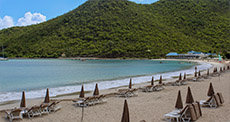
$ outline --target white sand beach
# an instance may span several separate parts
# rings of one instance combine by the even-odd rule
[[[165,122],[163,115],[174,110],[178,90],[181,90],[182,99],[185,107],[185,102],[187,91],[188,86],[190,86],[193,96],[195,101],[205,100],[208,98],[207,93],[209,86],[210,82],[212,82],[215,92],[220,92],[223,94],[225,102],[221,107],[215,109],[207,108],[202,108],[203,116],[198,119],[197,122],[229,122],[230,120],[230,71],[223,73],[218,77],[213,77],[210,79],[206,79],[202,81],[198,82],[188,82],[188,84],[183,86],[165,86],[163,91],[156,92],[152,92],[146,93],[138,90],[138,96],[136,97],[127,98],[128,104],[129,108],[130,120],[132,122],[139,122],[144,119],[147,122]],[[84,118],[83,122],[117,122],[121,121],[122,114],[124,101],[126,98],[112,97],[107,98],[107,103],[102,104],[88,107],[84,108]],[[62,107],[59,111],[50,114],[32,118],[32,119],[25,118],[20,122],[80,122],[82,115],[82,108],[74,106],[72,100],[67,100],[59,103]],[[31,100],[27,100],[27,106],[38,105],[42,103],[43,99],[35,99]],[[57,98],[51,98],[56,100],[71,99],[78,98],[78,95],[70,95],[66,96],[62,96]],[[14,104],[0,105],[1,110],[4,109],[8,109],[19,106],[19,103],[12,103]],[[115,92],[124,87],[119,87],[121,88],[116,88],[100,91],[100,94],[105,94]],[[4,118],[5,115],[4,112],[0,112],[0,122],[5,122],[10,121]],[[151,84],[146,82],[146,83],[137,84],[133,85],[134,88],[138,88]],[[224,65],[223,63],[219,63],[211,62],[215,67],[219,67]],[[170,79],[166,82],[175,81],[175,79]],[[91,97],[92,93],[85,95]],[[202,74],[206,74],[205,70]],[[212,72],[212,69],[209,71]]]

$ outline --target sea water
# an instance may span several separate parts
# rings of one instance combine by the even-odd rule
[[[93,90],[95,86],[95,83],[98,83],[100,89],[106,89],[119,86],[128,85],[129,81],[129,78],[132,78],[133,83],[139,83],[143,82],[150,81],[153,75],[157,80],[161,74],[165,78],[170,78],[173,76],[177,76],[181,73],[193,74],[194,70],[194,66],[197,65],[199,70],[210,68],[212,65],[204,63],[198,65],[197,63],[181,61],[172,61],[150,60],[87,60],[83,61],[79,60],[61,59],[63,60],[55,59],[13,59],[8,61],[0,62],[0,102],[14,100],[19,100],[21,97],[21,92],[26,90],[26,98],[37,98],[44,97],[46,88],[50,88],[50,96],[54,96],[64,94],[76,92],[80,91],[81,85],[84,84],[86,90]]]

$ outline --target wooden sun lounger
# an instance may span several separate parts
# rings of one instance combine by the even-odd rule
[[[46,114],[50,113],[49,112],[48,108],[48,104],[42,104],[41,103],[40,108],[41,115]]]
[[[163,84],[157,84],[159,85],[155,85],[153,88],[153,91],[159,91],[164,89]]]
[[[202,116],[201,108],[200,107],[199,102],[195,102],[195,103],[187,105],[180,111],[181,110],[175,110],[171,112],[164,115],[164,117],[166,121],[170,121],[171,122],[176,120],[176,122],[182,122],[180,121],[186,122],[195,121]]]
[[[59,101],[54,101],[56,102],[52,102],[48,107],[48,109],[49,113],[58,111],[59,110],[63,107],[59,105],[57,105],[61,102]]]
[[[7,111],[5,111],[5,118],[8,119],[8,117],[10,121],[12,121],[16,119],[23,119],[23,114],[21,109],[19,108],[15,109],[14,109]]]
[[[173,111],[164,115],[164,119],[167,121],[171,121],[169,122],[176,120],[176,122],[180,122],[182,120],[183,122],[182,118],[183,116],[185,121],[185,115],[188,110],[188,105],[186,106],[180,111]]]
[[[215,94],[208,99],[207,101],[201,100],[200,103],[201,106],[204,107],[216,108],[223,104],[224,103],[224,99],[223,98],[222,93],[219,93]]]
[[[35,106],[31,107],[31,108],[27,110],[26,114],[27,114],[29,118],[33,118],[35,116],[41,116],[41,113],[40,106]]]
[[[107,102],[106,98],[105,100],[106,95],[100,95],[96,96],[88,97],[82,100],[74,101],[72,102],[75,102],[75,105],[81,107],[85,107],[94,105],[99,104],[101,104]]]
[[[217,106],[214,99],[214,96],[212,96],[207,100],[202,100],[200,101],[200,105],[203,107],[207,107],[207,106],[212,108],[216,108]]]
[[[124,89],[118,91],[120,92],[116,95],[120,97],[125,97],[125,98],[137,96],[137,95],[136,91],[139,89],[132,88],[134,89],[130,89],[122,90]]]
[[[176,81],[171,83],[172,86],[177,86],[186,85],[187,83],[187,79],[183,80],[176,80]]]
[[[143,88],[143,92],[152,92],[154,90],[152,89],[153,87],[154,86],[150,85],[148,86],[147,86]]]

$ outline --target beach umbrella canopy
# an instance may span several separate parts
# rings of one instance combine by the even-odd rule
[[[200,69],[198,75],[200,78],[201,74]]]
[[[162,84],[162,74],[160,77],[159,84]]]
[[[96,83],[95,89],[93,94],[94,96],[99,95],[99,93],[98,84]]]
[[[179,89],[177,99],[176,103],[175,108],[180,109],[182,109],[183,108],[183,104],[181,96],[181,93]]]
[[[220,67],[220,72],[222,72],[222,67]]]
[[[190,87],[188,87],[188,89],[186,99],[186,103],[188,104],[192,104],[194,101],[191,91]]]
[[[194,77],[197,77],[197,72],[195,70]]]
[[[130,78],[129,87],[130,90],[132,87],[132,78]]]
[[[82,84],[81,91],[79,97],[80,98],[84,98],[85,97],[84,92],[84,86]]]
[[[45,98],[44,103],[49,103],[50,100],[49,95],[49,89],[47,88],[46,94]]]
[[[22,95],[22,97],[20,107],[26,107],[25,92],[23,90]]]
[[[179,79],[180,80],[182,80],[182,76],[180,72]]]
[[[152,77],[151,84],[153,87],[154,85],[154,77]]]
[[[130,122],[129,115],[129,111],[128,107],[127,100],[125,100],[124,105],[122,117],[121,122]]]
[[[214,96],[214,89],[212,83],[210,83],[207,95],[211,97],[213,94]]]
[[[184,81],[186,78],[186,73],[184,73]]]
[[[209,75],[209,68],[207,71],[207,75]]]

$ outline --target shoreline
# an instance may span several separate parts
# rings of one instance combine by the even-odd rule
[[[51,97],[51,99],[71,99],[78,98],[78,94],[75,92],[72,92],[64,94],[59,94],[55,96]],[[1,110],[13,107],[18,106],[17,104],[19,104],[20,100],[12,100],[8,101],[5,101],[0,103],[0,110]],[[100,92],[105,93],[111,93],[111,91],[113,92],[117,92],[117,89],[122,88],[124,88],[128,85],[122,85],[120,86],[116,86],[109,88],[101,89]],[[136,83],[135,82],[134,87],[139,88],[142,86],[147,85],[151,81],[146,80],[145,82]],[[169,77],[171,78],[166,78],[166,80],[163,76],[164,81],[163,82],[165,83],[173,81],[179,77],[176,75],[174,76]],[[27,99],[27,101],[39,101],[43,101],[43,98],[30,98],[32,99]],[[215,64],[217,63],[215,62],[208,62],[210,63],[212,64],[211,70],[216,65],[220,63]],[[207,62],[198,60],[191,60],[194,62],[199,62],[197,63],[203,62],[207,63]],[[194,75],[190,74],[187,74],[187,78],[191,77]],[[88,96],[90,96],[90,94],[88,94],[92,92],[93,91],[89,91],[89,93],[85,95]],[[166,59],[153,59],[156,60],[168,60]],[[188,61],[186,60],[174,60],[177,61]],[[157,73],[156,75],[165,74],[163,73]],[[201,74],[204,74],[204,71],[202,71]],[[155,78],[155,82],[156,81],[159,79]],[[187,69],[185,70],[191,70],[191,68]],[[173,72],[179,72],[177,71],[170,71]],[[189,61],[191,61],[190,59]],[[168,71],[167,73],[169,73]],[[149,80],[151,80],[150,78]],[[128,84],[128,82],[126,83]],[[35,102],[31,102],[33,103]]]
[[[149,78],[150,80],[152,76],[154,76],[156,81],[161,74],[163,77],[163,79],[170,79],[173,77],[178,76],[179,73],[175,73],[178,72],[184,72],[184,70],[189,70],[193,69],[193,67],[201,65],[202,64],[197,63],[193,66],[189,66],[189,68],[181,69],[170,71],[160,72],[142,75],[129,76],[118,78],[102,80],[95,81],[93,82],[85,83],[85,90],[91,91],[94,89],[95,83],[99,83],[99,87],[102,86],[100,89],[102,90],[119,87],[125,86],[127,85],[130,78],[132,78],[134,84],[138,84],[148,82]],[[53,97],[62,96],[66,94],[71,94],[80,91],[76,91],[76,89],[80,90],[81,85],[77,84],[70,84],[68,85],[56,87],[51,87],[50,90],[51,91],[50,96]],[[16,101],[22,99],[18,96],[21,96],[21,91],[17,91],[13,92],[6,92],[4,93],[9,95],[4,95],[2,94],[3,101],[0,102],[0,111],[1,109],[1,105],[9,102]],[[26,95],[28,99],[38,99],[43,97],[43,95],[45,95],[46,88],[40,88],[42,89],[31,90],[27,91]],[[9,98],[8,100],[4,100],[4,97],[12,96],[13,95],[14,96],[13,99]],[[187,61],[185,60],[175,60],[178,61]],[[34,95],[32,94],[36,94],[36,98]],[[159,61],[162,59],[157,60],[157,59],[155,60]],[[37,94],[37,93],[41,93],[42,94]],[[195,61],[193,62],[197,62],[199,61]],[[28,94],[27,93],[29,93],[29,98],[28,95]],[[187,75],[189,75],[188,72]],[[88,89],[87,87],[88,85]],[[53,91],[53,95],[52,93]]]

